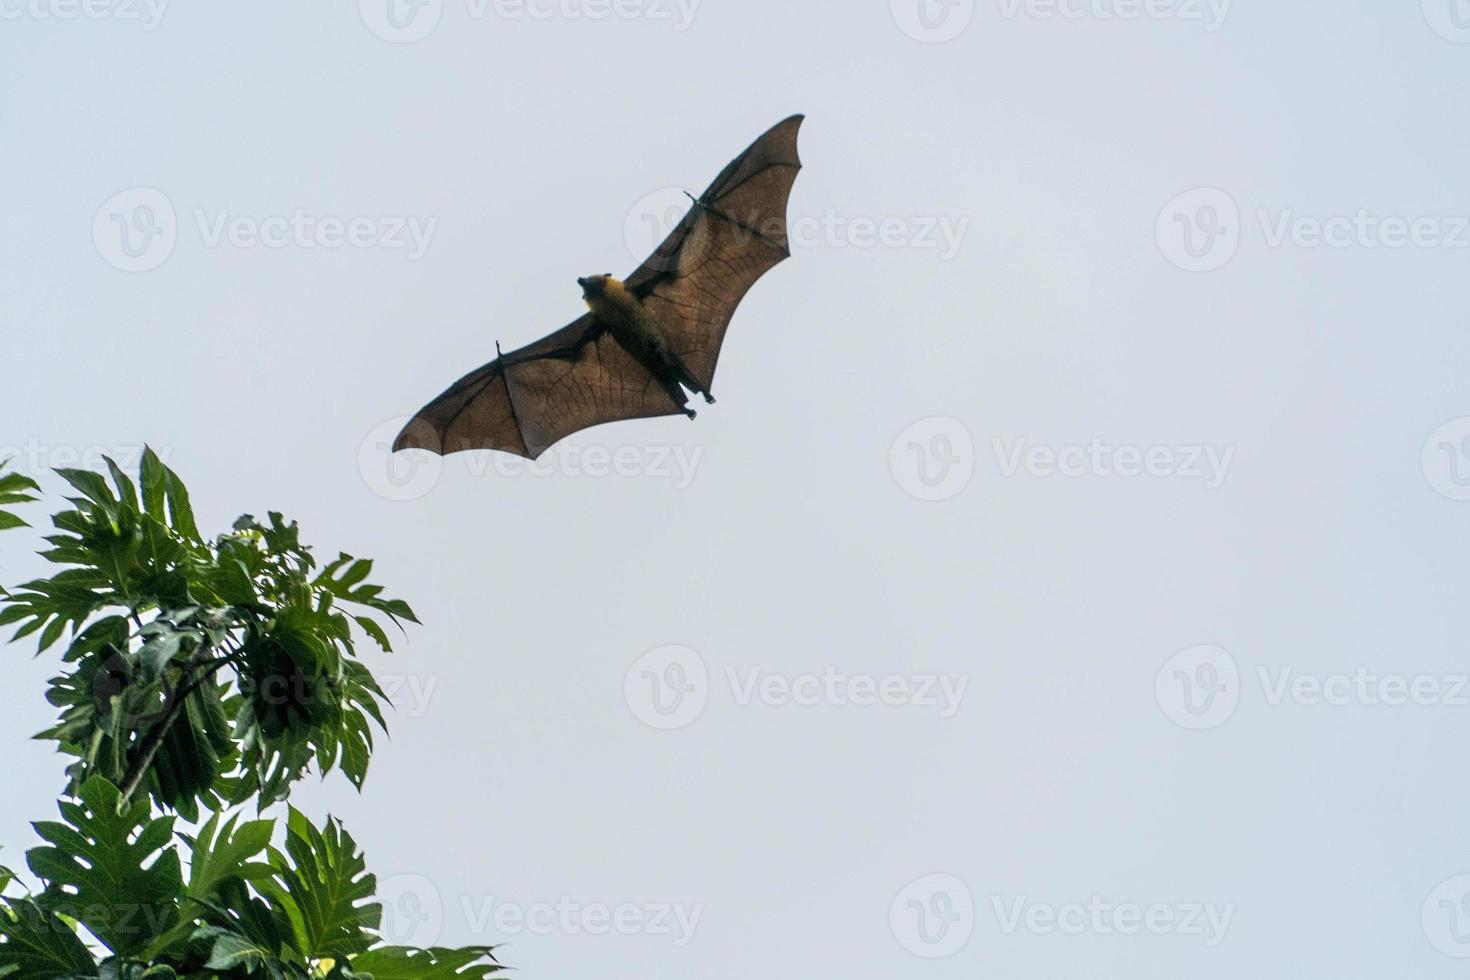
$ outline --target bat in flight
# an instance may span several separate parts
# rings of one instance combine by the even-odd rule
[[[681,414],[695,418],[685,388],[712,403],[711,384],[727,325],[747,291],[765,272],[790,256],[785,215],[791,189],[800,167],[796,141],[803,117],[797,114],[777,124],[725,167],[692,207],[649,258],[622,282],[608,274],[577,278],[589,312],[554,333],[517,350],[497,354],[496,359],[460,379],[415,415],[395,440],[393,451],[418,447],[443,455],[463,450],[492,449],[535,459],[558,441],[582,429],[613,421]]]

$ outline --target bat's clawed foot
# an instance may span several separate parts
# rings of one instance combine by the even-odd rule
[[[708,392],[704,392],[703,397],[707,404],[715,404],[715,398]]]
[[[695,419],[698,413],[694,410],[687,407],[683,409],[684,413],[691,421]]]

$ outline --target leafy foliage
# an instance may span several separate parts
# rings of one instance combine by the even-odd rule
[[[179,857],[173,845],[173,818],[150,819],[148,802],[142,799],[123,808],[118,789],[99,777],[80,787],[80,802],[61,801],[58,805],[65,822],[42,821],[34,824],[37,834],[50,845],[32,849],[26,856],[31,870],[48,884],[36,903],[45,910],[79,922],[108,949],[119,956],[139,952],[173,922],[182,885]]]
[[[0,899],[0,978],[123,977],[143,979],[214,977],[302,980],[325,977],[359,980],[390,978],[482,978],[501,969],[490,946],[456,950],[377,946],[382,907],[372,899],[376,883],[352,837],[334,820],[317,829],[299,810],[289,810],[283,851],[271,847],[276,821],[212,817],[193,835],[173,832],[173,817],[149,817],[149,803],[141,798],[120,809],[120,791],[99,776],[80,787],[80,803],[60,802],[63,821],[34,824],[45,843],[27,853],[28,864],[46,886],[35,899]],[[78,929],[98,941],[112,955],[98,965]],[[182,850],[189,852],[187,878],[179,861]]]
[[[295,525],[272,512],[264,525],[248,515],[210,542],[200,536],[186,487],[151,451],[146,451],[136,483],[109,461],[109,477],[79,469],[57,471],[80,495],[67,498],[72,508],[55,515],[44,558],[67,568],[0,597],[0,625],[17,623],[16,640],[37,633],[41,652],[70,637],[61,657],[68,670],[51,681],[48,699],[60,710],[57,724],[38,736],[54,740],[76,760],[69,770],[71,792],[91,775],[103,775],[129,798],[142,788],[159,804],[195,821],[201,805],[210,810],[255,798],[261,808],[281,799],[313,764],[324,774],[336,767],[361,789],[373,743],[373,727],[384,728],[382,689],[357,656],[357,639],[365,635],[386,651],[392,648],[381,622],[418,622],[410,606],[366,582],[373,564],[344,554],[321,570]]]
[[[330,822],[323,832],[313,827],[300,812],[292,808],[288,819],[286,849],[291,861],[276,855],[276,878],[269,883],[269,894],[290,920],[293,947],[307,959],[340,958],[365,951],[374,943],[370,929],[380,926],[381,906],[370,901],[376,887],[376,879],[366,872],[366,864],[351,837],[337,824]]]
[[[70,926],[57,916],[29,900],[17,899],[0,902],[0,977],[16,980],[52,980],[75,975],[82,976],[96,975],[96,966],[92,955]]]
[[[390,652],[385,623],[418,622],[409,606],[367,583],[373,564],[344,554],[320,570],[294,524],[271,512],[264,524],[247,515],[210,542],[200,535],[183,482],[150,451],[145,452],[136,483],[109,460],[107,476],[78,470],[57,471],[79,494],[55,517],[43,556],[64,570],[0,594],[0,625],[17,624],[16,639],[36,635],[40,652],[62,643],[62,673],[50,681],[47,698],[59,711],[56,725],[40,734],[73,758],[59,820],[33,824],[43,843],[27,852],[27,865],[44,886],[37,895],[14,896],[14,874],[0,865],[0,980],[479,980],[501,970],[490,947],[416,949],[380,945],[381,906],[373,900],[376,883],[357,844],[337,821],[315,826],[293,807],[285,823],[224,815],[228,808],[253,800],[260,809],[282,799],[309,768],[343,771],[360,790],[386,697],[355,649],[361,635]],[[0,475],[0,504],[28,503],[38,487],[25,477]],[[202,809],[211,815],[193,832],[174,829],[177,816],[196,823]],[[0,508],[0,529],[26,525]]]
[[[38,499],[32,494],[39,493],[39,487],[34,481],[20,474],[3,472],[6,464],[0,461],[0,505],[10,505],[27,503]],[[7,510],[5,506],[0,506],[0,530],[29,526],[24,520]]]
[[[420,949],[405,947],[381,947],[363,954],[353,959],[352,968],[358,975],[371,974],[373,980],[481,980],[503,969],[495,960],[491,947],[480,946],[457,949],[434,948]]]

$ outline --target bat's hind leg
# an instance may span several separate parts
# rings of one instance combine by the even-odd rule
[[[677,380],[682,386],[702,396],[707,404],[713,404],[715,399],[707,387],[698,380],[677,355],[670,353],[668,356],[670,369]]]
[[[688,397],[685,393],[679,381],[673,377],[659,373],[658,380],[660,385],[674,402],[690,420],[695,419],[697,414],[694,410],[688,407]]]

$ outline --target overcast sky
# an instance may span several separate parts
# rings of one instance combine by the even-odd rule
[[[191,485],[203,525],[220,531],[241,512],[285,511],[323,551],[365,554],[425,620],[385,670],[399,706],[361,797],[337,777],[296,794],[310,815],[341,815],[379,874],[395,940],[417,943],[501,942],[520,976],[678,978],[1459,977],[1470,948],[1464,616],[1470,534],[1470,335],[1467,331],[1470,9],[1462,0],[1365,4],[1200,0],[683,0],[453,0],[164,5],[160,0],[0,0],[0,276],[7,341],[0,451],[30,473],[153,444]],[[577,275],[629,271],[683,201],[769,124],[807,112],[793,204],[794,257],[758,283],[734,319],[708,409],[583,432],[530,469],[505,457],[386,455],[401,420],[495,350],[533,340],[582,312]],[[15,646],[0,682],[0,840],[12,865],[53,810],[62,764],[33,734],[52,720],[41,689],[57,664]],[[39,572],[31,535],[3,538],[3,582]]]

